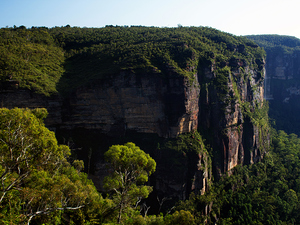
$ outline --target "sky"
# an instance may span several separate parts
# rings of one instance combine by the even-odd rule
[[[300,39],[300,19],[299,15],[300,5],[300,0],[0,0],[0,27],[9,27],[25,25],[28,29],[33,26],[44,26],[48,27],[63,26],[67,25],[81,27],[103,27],[107,25],[112,25],[127,26],[136,25],[162,27],[193,26],[206,26],[215,28],[222,31],[236,35],[269,34],[274,34],[294,36]]]

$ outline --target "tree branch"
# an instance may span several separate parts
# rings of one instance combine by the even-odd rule
[[[35,213],[28,214],[25,216],[29,217],[27,224],[28,225],[29,225],[31,220],[36,216],[41,215],[45,215],[58,210],[77,210],[84,207],[84,205],[80,205],[82,206],[73,207],[69,207],[57,208],[46,208],[46,209],[34,212]]]

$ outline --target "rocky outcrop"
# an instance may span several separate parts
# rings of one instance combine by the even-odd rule
[[[262,74],[245,64],[245,62],[238,62],[243,64],[244,69],[237,68],[222,74],[215,70],[213,65],[209,68],[205,68],[202,72],[203,76],[199,79],[203,87],[200,97],[200,107],[199,126],[205,129],[204,135],[209,140],[214,150],[214,164],[215,174],[221,175],[223,173],[230,170],[239,164],[248,164],[256,162],[260,160],[265,147],[260,143],[259,138],[262,132],[263,132],[268,143],[268,135],[267,131],[262,131],[260,125],[253,123],[254,118],[245,112],[249,110],[253,112],[263,106],[263,81]],[[225,79],[229,82],[222,84],[214,82],[219,79]],[[224,92],[220,100],[220,92]],[[261,62],[262,68],[265,62]],[[256,109],[255,104],[259,105]],[[248,109],[245,108],[247,105]]]
[[[263,101],[263,75],[243,62],[236,62],[240,66],[221,74],[215,67],[213,63],[202,67],[192,78],[188,78],[174,74],[165,75],[158,73],[142,73],[136,74],[129,71],[124,71],[117,75],[103,80],[99,80],[79,88],[71,95],[63,100],[58,96],[46,97],[23,90],[16,90],[8,92],[2,91],[0,94],[2,107],[27,107],[31,108],[44,107],[49,110],[49,118],[45,121],[47,125],[60,131],[63,136],[69,131],[80,129],[87,131],[94,131],[98,138],[94,139],[96,143],[76,143],[77,147],[84,148],[89,152],[89,145],[100,145],[93,150],[92,167],[93,178],[102,177],[103,168],[100,166],[103,154],[107,147],[102,145],[103,139],[108,146],[117,138],[128,136],[129,131],[137,134],[156,135],[160,138],[175,138],[184,133],[199,130],[213,150],[213,166],[211,166],[208,153],[180,155],[176,162],[175,151],[160,153],[157,146],[151,149],[146,145],[156,140],[141,143],[140,147],[144,150],[149,151],[158,163],[157,173],[153,182],[156,189],[183,200],[192,190],[202,194],[207,190],[211,177],[210,167],[217,176],[230,170],[239,164],[248,164],[258,161],[262,157],[264,150],[262,142],[268,141],[261,135],[262,131],[259,123],[255,123],[250,113],[262,107]],[[81,152],[78,156],[90,162],[87,158],[88,153]],[[91,140],[84,132],[79,134],[82,139]],[[71,133],[70,137],[76,142],[75,138]]]

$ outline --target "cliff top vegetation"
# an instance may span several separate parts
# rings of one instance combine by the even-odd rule
[[[129,70],[136,73],[142,72],[153,73],[169,74],[190,77],[197,71],[199,62],[210,62],[215,61],[217,67],[225,66],[229,59],[234,58],[242,59],[250,65],[257,66],[255,59],[264,57],[264,51],[252,41],[244,37],[239,37],[207,27],[191,27],[165,28],[134,26],[129,27],[109,26],[101,28],[56,27],[51,29],[44,27],[33,27],[29,29],[22,27],[4,28],[0,29],[0,80],[2,89],[10,88],[15,80],[20,88],[26,88],[45,95],[49,95],[59,92],[69,92],[80,86],[88,83],[96,79],[101,79],[111,75],[116,74],[123,70]]]
[[[256,42],[259,46],[263,47],[266,51],[277,49],[281,50],[286,53],[291,53],[295,50],[300,50],[300,39],[297,38],[292,36],[280,35],[250,35],[246,37]]]

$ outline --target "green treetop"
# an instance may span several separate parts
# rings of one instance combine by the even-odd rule
[[[114,199],[117,204],[117,208],[119,209],[118,222],[121,223],[121,215],[123,210],[136,203],[142,198],[146,198],[152,190],[152,187],[141,185],[148,181],[148,176],[154,172],[156,168],[156,162],[147,154],[137,146],[133,143],[128,142],[124,145],[112,145],[109,149],[105,154],[106,159],[111,165],[113,171],[110,175],[105,178],[105,187],[110,190],[114,190]]]
[[[70,154],[70,150],[67,146],[58,144],[54,134],[45,127],[42,120],[47,114],[46,109],[38,109],[34,110],[14,108],[10,110],[2,107],[0,110],[0,215],[0,224],[27,224],[31,221],[37,224],[62,224],[62,211],[74,212],[94,203],[102,198],[97,192],[92,182],[88,180],[86,174],[82,173],[70,165],[66,158]],[[79,161],[74,161],[78,168]]]

